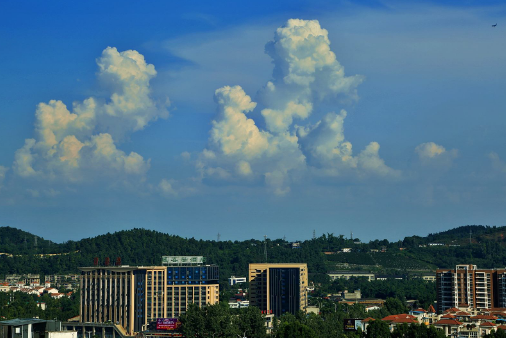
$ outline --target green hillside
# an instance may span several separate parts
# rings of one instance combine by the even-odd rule
[[[208,263],[219,264],[223,281],[230,275],[243,276],[247,274],[248,263],[265,261],[264,250],[264,242],[259,240],[231,241],[207,241],[181,237],[145,229],[132,229],[80,240],[57,244],[34,235],[11,227],[0,227],[0,276],[11,273],[39,273],[43,274],[66,273],[76,273],[79,266],[91,266],[96,256],[102,265],[107,257],[113,262],[120,256],[122,264],[135,265],[160,265],[162,255],[198,255],[206,257]],[[266,241],[269,262],[307,262],[311,274],[322,274],[334,270],[370,270],[378,273],[417,274],[433,271],[437,268],[448,268],[465,263],[477,264],[480,268],[506,267],[506,245],[503,233],[506,233],[506,227],[472,226],[461,227],[423,237],[417,236],[406,237],[403,241],[393,242],[378,240],[362,243],[345,238],[341,235],[325,234],[316,238],[300,242],[300,248],[292,249],[290,243],[280,239]],[[344,248],[349,248],[352,252],[341,252]],[[429,243],[441,244],[432,247]]]

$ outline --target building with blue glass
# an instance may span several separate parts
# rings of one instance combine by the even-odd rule
[[[81,267],[81,294],[80,321],[84,323],[111,323],[121,326],[129,336],[145,330],[148,324],[158,318],[171,318],[176,317],[185,312],[189,304],[194,303],[200,306],[212,305],[219,302],[219,269],[217,265],[189,264],[179,264],[167,266],[125,266]]]

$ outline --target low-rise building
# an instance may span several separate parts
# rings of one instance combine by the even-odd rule
[[[348,280],[353,277],[364,278],[365,278],[369,281],[371,281],[375,280],[375,274],[371,273],[372,272],[357,271],[339,270],[340,271],[335,271],[328,273],[328,275],[332,281],[341,278]]]
[[[232,286],[239,283],[243,283],[247,282],[247,278],[245,277],[238,277],[232,276],[227,280],[229,280],[229,284]]]

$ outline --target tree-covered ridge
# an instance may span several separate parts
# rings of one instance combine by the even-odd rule
[[[347,238],[342,235],[327,234],[300,242],[300,248],[292,249],[290,242],[280,239],[262,241],[254,239],[242,241],[213,241],[182,237],[139,228],[109,233],[95,237],[58,244],[17,229],[8,227],[0,227],[0,253],[9,253],[0,257],[0,275],[12,273],[39,273],[44,274],[67,273],[76,273],[79,266],[91,266],[96,256],[102,265],[107,257],[114,263],[119,256],[123,265],[161,265],[161,255],[196,255],[206,257],[208,264],[219,264],[222,282],[231,275],[246,276],[249,263],[265,262],[264,245],[267,246],[268,262],[306,262],[312,277],[335,270],[367,270],[379,273],[400,274],[420,274],[433,271],[437,268],[451,268],[457,264],[468,263],[475,264],[483,268],[506,266],[506,243],[502,235],[506,227],[465,226],[425,237],[413,236],[407,237],[402,241],[375,240],[365,243]],[[430,246],[429,242],[446,244],[442,246]],[[472,244],[469,243],[469,230],[472,230]],[[351,252],[342,252],[344,248],[350,248]]]

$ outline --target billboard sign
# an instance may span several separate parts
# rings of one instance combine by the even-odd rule
[[[175,265],[194,264],[203,264],[205,260],[203,256],[162,256],[162,265]]]
[[[346,318],[348,319],[344,319],[344,330],[347,331],[355,331],[359,328],[362,328],[362,323],[361,319],[360,319]]]
[[[157,318],[156,326],[156,330],[173,330],[177,329],[180,325],[180,323],[177,318]]]

